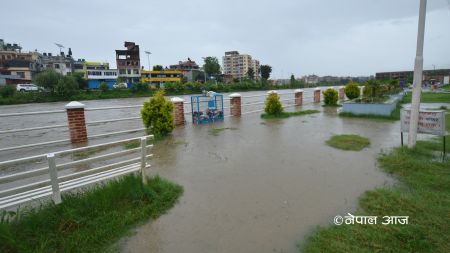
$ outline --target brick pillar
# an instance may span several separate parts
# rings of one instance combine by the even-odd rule
[[[72,101],[65,106],[67,114],[68,120],[68,124],[70,135],[70,139],[72,144],[79,143],[83,143],[88,141],[87,134],[84,109],[85,105],[76,101]]]
[[[230,99],[230,112],[231,116],[240,117],[241,115],[241,95],[238,93],[234,93],[229,95]]]
[[[316,88],[314,91],[314,103],[320,103],[320,98],[321,94],[320,96],[321,91],[320,88]]]
[[[296,89],[295,92],[295,105],[297,106],[301,106],[303,102],[303,90],[301,89]]]
[[[174,116],[174,122],[175,126],[183,125],[185,124],[184,109],[184,99],[178,97],[174,97],[170,99],[173,104],[174,106],[173,112]]]
[[[339,99],[342,100],[346,99],[345,98],[345,96],[344,87],[339,87],[338,91],[339,95]]]

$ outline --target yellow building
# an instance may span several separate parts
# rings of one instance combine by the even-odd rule
[[[169,82],[181,82],[182,80],[182,73],[181,71],[173,70],[151,71],[147,70],[141,70],[141,82],[148,83],[156,83],[163,84]]]

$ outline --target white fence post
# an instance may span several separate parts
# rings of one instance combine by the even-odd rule
[[[142,182],[145,186],[147,183],[147,178],[145,172],[146,165],[147,147],[147,137],[142,137],[141,140],[141,170]]]
[[[57,171],[56,167],[55,156],[53,153],[49,153],[51,154],[47,154],[47,158],[49,167],[49,171],[52,189],[53,195],[52,195],[54,203],[56,204],[60,204],[62,202],[61,199],[61,195],[59,187]]]

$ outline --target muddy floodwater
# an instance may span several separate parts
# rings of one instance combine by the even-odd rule
[[[244,115],[240,118],[226,117],[224,121],[209,125],[194,126],[187,114],[187,125],[175,128],[172,136],[156,144],[152,152],[154,156],[150,162],[152,166],[147,173],[154,175],[158,174],[183,186],[185,191],[178,203],[167,214],[134,229],[129,237],[122,239],[116,246],[124,252],[181,252],[188,253],[217,252],[298,252],[297,245],[304,243],[304,238],[314,230],[317,225],[328,226],[335,215],[343,215],[356,210],[358,197],[367,190],[392,183],[392,179],[377,168],[376,157],[382,151],[400,144],[399,122],[383,122],[337,117],[337,108],[326,108],[309,103],[312,99],[312,90],[305,89],[305,107],[288,107],[287,111],[307,109],[318,109],[321,113],[279,120],[262,120],[259,112]],[[49,131],[24,132],[1,136],[0,143],[2,147],[16,146],[67,138],[67,128],[59,128]],[[358,134],[370,139],[371,146],[359,152],[338,150],[325,145],[325,141],[335,134]],[[0,130],[66,123],[66,114],[44,116],[30,116],[25,118],[2,120]],[[0,153],[0,161],[70,148],[71,144],[60,144],[42,147],[28,148]],[[88,135],[143,127],[141,121],[125,121],[88,126]],[[86,116],[89,121],[139,116],[139,109],[122,109],[113,111],[88,111]],[[1,113],[46,110],[62,110],[65,103],[48,103],[44,104],[0,107]],[[121,99],[85,102],[88,108],[140,104],[145,98],[134,99]],[[142,136],[143,132],[93,140],[89,144],[94,144],[131,137]],[[243,92],[243,104],[263,101],[262,97],[249,97],[266,92]],[[260,109],[263,105],[242,108],[244,113]],[[286,105],[292,105],[293,100],[282,102]],[[2,170],[0,174],[11,173]],[[225,100],[225,108],[230,105]],[[28,168],[15,168],[20,171]]]

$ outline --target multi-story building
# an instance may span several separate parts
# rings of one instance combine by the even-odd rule
[[[237,51],[228,51],[230,52],[225,52],[225,56],[223,56],[223,66],[224,74],[233,76],[233,78],[247,78],[248,76],[249,68],[253,68],[254,74],[254,79],[259,79],[260,69],[260,64],[258,60],[253,60],[251,56],[247,54],[241,54]]]
[[[41,68],[41,55],[37,52],[22,52],[22,47],[17,44],[4,43],[4,41],[0,38],[0,74],[3,74],[4,76],[11,75],[11,80],[18,80],[17,77],[21,79],[20,83],[30,83],[35,74],[39,72]]]
[[[192,61],[189,57],[187,61],[179,61],[179,63],[175,65],[170,65],[170,70],[174,70],[181,71],[183,76],[185,77],[188,82],[194,81],[195,75],[195,73],[199,74],[200,69],[199,65],[194,61]]]
[[[125,42],[124,45],[127,48],[124,50],[116,50],[116,58],[117,68],[119,72],[119,77],[124,77],[129,84],[133,83],[138,82],[141,77],[141,72],[140,58],[139,45],[137,45],[133,42]]]
[[[449,79],[450,73],[450,69],[438,69],[434,70],[424,70],[423,73],[423,78],[424,84],[431,84],[438,83],[445,84],[445,82]],[[401,81],[408,82],[406,83],[411,83],[413,82],[413,78],[414,72],[412,71],[398,71],[396,72],[382,72],[376,73],[376,79],[378,80],[382,80],[395,79]]]
[[[89,62],[84,59],[78,59],[78,60],[74,62],[74,72],[83,73],[85,78],[89,77],[87,71],[90,70],[109,70],[109,63],[105,62]]]
[[[72,52],[70,48],[69,48],[67,56],[63,51],[62,53],[61,51],[59,55],[54,55],[51,53],[43,53],[41,61],[42,67],[43,69],[48,70],[53,70],[63,75],[69,75],[73,72],[74,66],[74,60],[72,57]]]
[[[159,85],[159,87],[164,87],[164,83],[171,82],[180,82],[182,81],[182,77],[183,75],[181,71],[177,70],[168,70],[154,71],[142,70],[141,73],[141,82]]]
[[[97,89],[99,88],[101,83],[103,82],[107,83],[110,89],[117,83],[118,74],[118,70],[116,69],[91,69],[86,71],[86,77],[88,81],[88,88],[91,89]]]

